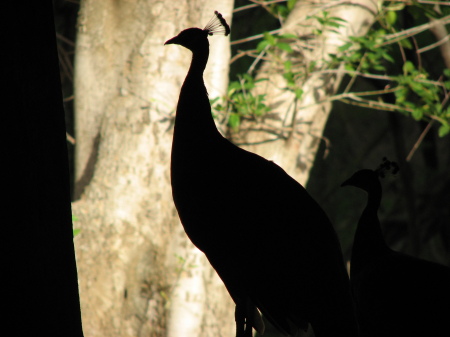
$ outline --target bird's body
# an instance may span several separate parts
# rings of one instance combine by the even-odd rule
[[[362,337],[373,337],[377,336],[390,337],[450,336],[450,268],[393,251],[386,244],[383,238],[377,213],[380,205],[382,193],[381,186],[377,172],[372,170],[360,170],[343,184],[361,188],[368,193],[368,202],[360,218],[354,240],[351,263],[351,285],[356,305],[359,324]]]
[[[256,306],[281,332],[293,335],[300,329],[306,329],[308,322],[312,325],[317,337],[336,336],[348,337],[356,336],[356,323],[350,294],[348,278],[343,262],[339,242],[330,222],[321,208],[309,195],[303,187],[272,162],[237,147],[221,136],[214,123],[206,90],[202,76],[208,57],[209,46],[206,32],[192,27],[166,43],[178,43],[188,48],[194,53],[191,66],[181,90],[175,122],[171,167],[172,192],[175,204],[186,233],[194,244],[203,251],[224,282],[237,307],[237,312],[243,312],[247,325],[244,333],[250,335],[252,326],[261,329],[257,316]]]

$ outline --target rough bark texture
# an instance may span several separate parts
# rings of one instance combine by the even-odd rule
[[[80,219],[77,225],[81,230],[76,242],[83,321],[85,336],[211,336],[232,335],[234,327],[232,303],[222,283],[201,252],[194,248],[183,231],[172,201],[169,170],[173,120],[180,88],[188,69],[191,53],[182,47],[164,46],[164,42],[185,28],[206,25],[216,8],[227,18],[231,17],[232,1],[224,0],[220,3],[204,0],[176,2],[146,1],[100,1],[88,0],[81,3],[77,38],[75,88],[77,150],[76,155],[76,193],[79,199],[74,205],[74,212]],[[228,62],[228,39],[214,36],[211,41],[210,63],[205,73],[207,86],[211,97],[224,92],[227,84]]]
[[[316,73],[309,77],[306,81],[298,84],[304,91],[302,98],[297,100],[293,92],[284,89],[288,85],[283,77],[284,70],[283,65],[275,66],[273,61],[265,61],[258,75],[261,78],[269,78],[269,81],[260,82],[256,90],[260,93],[266,94],[266,104],[270,106],[276,118],[266,118],[258,124],[251,126],[251,131],[243,135],[246,143],[257,143],[246,148],[276,162],[298,181],[302,184],[306,184],[320,142],[322,138],[322,133],[330,112],[332,104],[324,101],[331,95],[335,94],[342,78],[342,74],[329,75]],[[350,2],[344,1],[317,1],[313,2],[299,0],[282,28],[282,33],[294,34],[300,37],[300,42],[289,41],[295,52],[289,55],[283,54],[278,55],[282,61],[291,60],[294,67],[302,67],[307,69],[312,61],[318,62],[315,66],[315,71],[326,70],[326,64],[320,60],[327,59],[328,54],[336,52],[338,47],[346,42],[348,36],[364,35],[373,23],[378,9],[377,4],[381,1],[365,0],[359,0]],[[324,10],[328,11],[330,17],[338,17],[347,21],[344,27],[339,28],[339,34],[333,33],[328,29],[321,35],[314,34],[314,29],[324,29],[319,26],[317,20],[306,18],[314,15],[321,16]],[[276,130],[277,136],[267,132]],[[248,127],[243,125],[243,130]],[[270,139],[274,141],[265,142]]]

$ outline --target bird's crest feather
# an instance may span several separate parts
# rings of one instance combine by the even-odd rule
[[[379,177],[384,178],[386,173],[390,172],[394,175],[399,171],[399,167],[397,163],[389,160],[385,157],[384,156],[383,161],[376,170],[374,170],[378,175]]]
[[[226,21],[223,17],[222,14],[215,10],[213,18],[209,21],[203,30],[205,31],[211,36],[215,34],[218,35],[222,35],[222,34],[226,36],[230,34],[230,28]]]

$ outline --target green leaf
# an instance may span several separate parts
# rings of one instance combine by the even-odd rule
[[[422,109],[418,108],[420,109],[414,109],[412,113],[413,118],[417,121],[421,120],[423,117],[423,113]]]
[[[343,52],[347,50],[354,45],[353,44],[352,42],[348,42],[338,48],[339,51],[342,52]]]
[[[322,35],[323,31],[320,29],[313,29],[313,34],[318,36]]]
[[[294,83],[293,77],[293,73],[291,72],[285,72],[284,74],[283,72],[283,77],[287,80],[288,84],[289,85],[293,85]]]
[[[403,66],[403,72],[406,74],[408,74],[415,70],[414,64],[410,61],[406,61]]]
[[[241,87],[240,83],[238,81],[234,81],[230,83],[229,86],[229,90],[239,90]]]
[[[397,20],[397,13],[394,11],[388,11],[386,14],[386,20],[389,25],[394,25]]]
[[[294,91],[294,92],[297,99],[301,99],[304,92],[301,88],[299,88]]]
[[[399,11],[404,9],[405,5],[405,4],[400,2],[398,3],[394,3],[389,5],[387,8],[389,11]]]
[[[328,20],[327,25],[331,27],[338,28],[342,27],[343,25],[333,21],[329,21]]]
[[[266,40],[263,40],[259,42],[257,46],[257,51],[260,52],[264,50],[269,44],[270,43]]]
[[[450,69],[447,68],[443,70],[444,75],[448,77],[450,77]]]
[[[77,236],[81,231],[80,229],[73,229],[73,237]]]
[[[284,67],[285,71],[290,71],[292,68],[292,62],[289,60],[288,60],[284,62]]]
[[[346,64],[345,65],[345,70],[350,71],[355,71],[355,69],[352,64],[348,63]]]
[[[254,83],[263,82],[264,81],[268,81],[268,78],[260,78],[256,80],[255,79]]]
[[[269,45],[274,46],[276,44],[276,40],[274,36],[267,32],[264,32],[263,35],[264,35],[264,39],[268,42]]]
[[[392,63],[395,63],[394,59],[387,53],[386,52],[382,52],[382,55],[384,59]]]
[[[445,111],[443,115],[445,116],[443,117],[450,118],[450,107],[448,107]]]
[[[338,17],[331,17],[328,19],[336,22],[342,22],[347,23],[348,21],[342,18]]]
[[[280,16],[284,18],[288,16],[289,11],[287,7],[282,5],[278,5],[277,7],[276,5],[277,14],[279,14],[275,16]]]
[[[378,71],[384,71],[387,69],[382,65],[376,64],[378,65],[374,65],[373,68]],[[370,68],[371,67],[367,67],[368,71]]]
[[[290,12],[294,7],[295,5],[297,0],[288,0],[287,3],[287,7]]]
[[[239,129],[240,123],[240,118],[239,114],[235,113],[231,113],[229,119],[229,124],[231,128],[235,131],[237,131]]]
[[[450,127],[447,123],[441,125],[438,131],[439,137],[443,137],[450,133]]]
[[[284,33],[286,34],[282,34],[278,35],[278,38],[283,39],[297,39],[298,37],[298,36],[294,34]]]
[[[399,41],[399,42],[402,47],[408,49],[413,49],[413,46],[411,42],[408,38],[406,38]]]
[[[276,44],[278,48],[287,52],[290,53],[293,51],[291,47],[288,43],[279,42]]]
[[[210,101],[210,104],[211,106],[215,104],[219,99],[219,97],[217,97],[213,99],[208,100]]]

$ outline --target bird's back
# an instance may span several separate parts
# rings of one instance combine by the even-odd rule
[[[382,335],[388,337],[450,336],[450,327],[448,323],[450,316],[450,268],[431,262],[416,258],[400,253],[391,250],[388,254],[381,255],[369,265],[364,268],[357,274],[352,276],[352,286],[357,302],[362,337],[373,337]]]
[[[206,140],[202,147],[192,151],[191,155],[185,157],[186,163],[177,170],[182,187],[174,191],[174,198],[186,232],[197,247],[203,250],[230,290],[236,288],[236,292],[244,290],[265,315],[285,331],[290,331],[289,326],[305,327],[307,321],[311,321],[323,316],[335,321],[336,327],[347,325],[345,329],[348,334],[351,323],[345,323],[353,314],[349,291],[348,278],[344,268],[339,242],[328,218],[320,207],[309,195],[306,190],[277,165],[257,155],[238,148],[221,137]],[[234,275],[241,275],[237,285]]]

